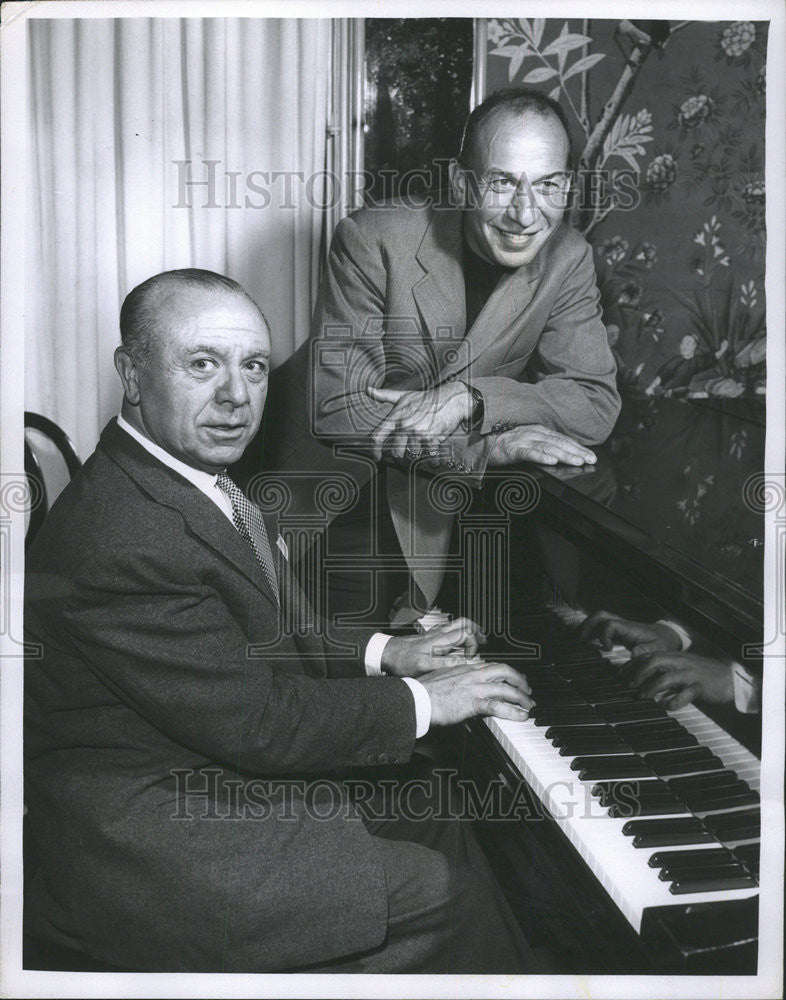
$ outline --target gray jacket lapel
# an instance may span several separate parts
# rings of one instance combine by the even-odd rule
[[[464,337],[466,321],[464,283],[462,265],[462,242],[461,213],[454,209],[432,211],[431,221],[416,252],[415,256],[425,273],[411,290],[424,324],[432,339],[435,353],[435,371],[440,371]]]
[[[459,356],[443,368],[440,378],[460,373],[468,367],[474,374],[491,374],[508,352],[512,344],[521,337],[524,311],[533,298],[541,273],[541,262],[536,258],[532,265],[520,268],[503,276],[483,307],[466,336],[465,356]]]

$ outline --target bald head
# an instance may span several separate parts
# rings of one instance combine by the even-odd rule
[[[120,312],[120,331],[123,348],[137,365],[144,366],[149,363],[154,338],[170,331],[173,321],[182,316],[184,310],[193,310],[198,300],[204,303],[217,301],[222,296],[237,296],[251,304],[262,314],[255,302],[236,281],[214,272],[191,268],[168,271],[155,275],[136,286],[125,298]]]

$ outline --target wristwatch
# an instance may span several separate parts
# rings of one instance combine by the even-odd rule
[[[474,430],[482,425],[485,413],[485,409],[484,398],[481,392],[477,387],[465,382],[465,385],[473,397],[474,403],[472,414],[470,419],[464,422],[466,431]]]

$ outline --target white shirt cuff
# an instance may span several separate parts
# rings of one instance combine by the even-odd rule
[[[374,633],[367,644],[364,657],[365,668],[367,676],[382,676],[382,671],[381,662],[384,649],[393,636],[382,633]]]
[[[422,737],[428,732],[431,721],[431,701],[427,690],[420,682],[413,678],[407,677],[400,678],[411,688],[415,704],[416,720],[416,740]]]
[[[670,620],[661,619],[656,622],[657,624],[665,625],[676,633],[681,643],[681,651],[686,651],[692,646],[692,639],[686,630],[681,626]]]
[[[740,713],[753,714],[761,711],[761,692],[759,679],[740,664],[733,661],[730,667],[732,674],[735,707]]]

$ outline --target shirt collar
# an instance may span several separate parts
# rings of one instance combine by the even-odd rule
[[[151,454],[165,465],[183,477],[204,492],[216,487],[217,474],[212,474],[194,468],[176,458],[142,434],[125,420],[121,415],[117,416],[117,425],[127,433]]]

